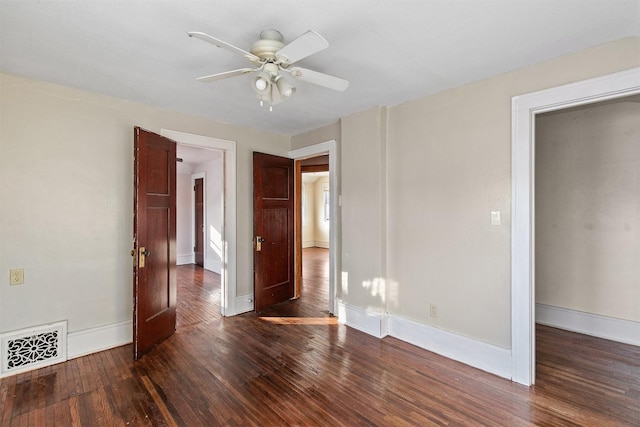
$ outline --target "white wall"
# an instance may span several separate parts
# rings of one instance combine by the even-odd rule
[[[194,169],[194,173],[205,173],[205,200],[206,206],[205,210],[206,218],[205,244],[206,248],[205,252],[204,267],[219,274],[221,270],[221,250],[222,242],[221,238],[222,228],[222,207],[223,185],[223,175],[224,169],[222,153],[217,151],[218,155],[217,159],[196,165]]]
[[[329,248],[330,240],[329,231],[330,233],[329,221],[325,221],[324,206],[324,191],[329,189],[329,177],[321,177],[313,184],[314,218],[313,224],[314,232],[314,246],[325,248]]]
[[[178,163],[176,183],[176,241],[177,265],[193,263],[194,258],[193,247],[193,229],[192,200],[191,196],[193,191],[192,189],[191,176],[193,166],[189,165],[185,167]]]
[[[237,252],[229,255],[236,258],[238,267],[236,289],[237,296],[253,293],[252,264],[252,186],[251,155],[252,149],[285,156],[289,149],[289,137],[248,129],[109,97],[15,76],[0,75],[0,269],[4,273],[13,268],[25,268],[25,285],[9,286],[7,273],[0,282],[0,332],[67,319],[70,333],[132,320],[132,262],[131,258],[133,205],[133,127],[137,125],[157,133],[163,128],[236,141],[237,173]]]
[[[330,223],[324,220],[324,189],[329,190],[329,177],[322,176],[313,180],[303,178],[303,201],[305,206],[303,212],[302,237],[302,243],[303,247],[316,247],[329,248],[330,242]]]
[[[545,114],[536,117],[536,187],[536,253],[535,258],[536,302],[577,311],[632,321],[640,322],[640,102],[640,97],[634,102],[622,100]]]
[[[302,217],[302,244],[303,248],[315,246],[315,211],[314,207],[315,203],[314,192],[314,182],[302,182],[302,198],[303,196],[302,204],[303,208]]]

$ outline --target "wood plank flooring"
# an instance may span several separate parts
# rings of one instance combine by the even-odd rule
[[[327,426],[418,426],[441,425],[474,426],[640,426],[640,348],[540,326],[537,331],[538,380],[533,388],[524,387],[418,348],[390,337],[380,340],[339,324],[327,312],[327,280],[326,249],[306,249],[302,298],[279,305],[259,314],[250,313],[226,319],[219,316],[220,290],[219,276],[192,266],[179,266],[178,328],[176,334],[138,362],[133,362],[131,344],[0,380],[0,426]]]

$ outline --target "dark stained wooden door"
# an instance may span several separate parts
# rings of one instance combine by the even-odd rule
[[[138,359],[148,352],[165,339],[174,333],[176,324],[176,145],[174,141],[136,127],[134,141],[135,158],[134,163],[134,246],[132,253],[134,257],[134,326],[133,330],[134,358]]]
[[[291,299],[294,295],[294,163],[292,159],[254,152],[253,156],[254,190],[254,289],[255,311],[258,312],[272,305]]]
[[[196,178],[194,187],[195,197],[194,196],[195,204],[194,208],[195,210],[195,240],[194,250],[195,254],[195,263],[200,266],[204,267],[204,240],[205,233],[204,210],[204,178]]]

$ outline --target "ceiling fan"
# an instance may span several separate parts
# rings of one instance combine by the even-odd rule
[[[252,85],[261,106],[266,102],[272,110],[272,106],[280,103],[292,96],[296,90],[281,74],[286,73],[297,79],[339,91],[347,90],[350,81],[337,77],[300,67],[289,67],[294,63],[327,48],[330,44],[321,35],[311,29],[290,43],[285,45],[282,34],[278,30],[269,29],[261,32],[259,40],[253,43],[249,52],[201,32],[188,32],[189,37],[194,37],[242,56],[254,63],[254,68],[243,68],[201,77],[196,80],[203,82],[213,82],[224,79],[247,74],[253,74]]]

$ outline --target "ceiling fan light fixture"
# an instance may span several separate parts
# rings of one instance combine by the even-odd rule
[[[265,72],[261,72],[254,77],[253,83],[253,87],[255,92],[259,95],[264,95],[270,93],[271,89],[271,75]]]
[[[276,85],[281,96],[281,97],[285,98],[289,98],[291,96],[296,92],[296,88],[280,76],[278,76],[275,81]]]
[[[282,35],[279,31],[267,29],[260,34],[260,39],[253,43],[249,52],[204,33],[198,32],[188,32],[189,36],[197,38],[236,54],[240,54],[254,64],[254,68],[243,68],[210,75],[198,78],[202,82],[213,82],[250,73],[254,76],[251,81],[253,90],[260,101],[261,107],[266,102],[272,107],[291,97],[296,92],[296,88],[281,76],[281,72],[287,72],[292,78],[339,91],[344,91],[349,85],[349,81],[323,73],[299,67],[288,67],[296,62],[327,48],[329,44],[321,35],[311,29],[285,46]]]

